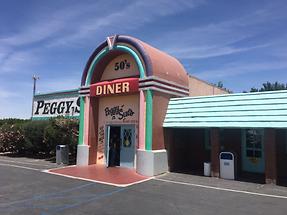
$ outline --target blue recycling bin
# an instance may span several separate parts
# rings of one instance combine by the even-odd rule
[[[234,180],[235,178],[235,158],[233,153],[229,152],[221,152],[219,157],[220,159],[220,178]]]

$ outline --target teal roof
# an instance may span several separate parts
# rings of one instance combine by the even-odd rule
[[[74,89],[68,90],[58,91],[43,93],[39,93],[35,94],[35,98],[59,98],[74,97],[79,95],[79,88]]]
[[[167,113],[162,127],[168,128],[185,127],[201,128],[206,127],[233,128],[231,127],[244,128],[287,128],[287,90],[281,91],[274,91],[254,93],[246,93],[230,94],[210,96],[175,98],[170,100],[169,103]]]

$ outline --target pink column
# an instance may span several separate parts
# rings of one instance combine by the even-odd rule
[[[141,89],[140,91],[139,108],[139,149],[145,149],[145,112],[146,114],[145,106],[146,108],[145,102],[144,93]]]

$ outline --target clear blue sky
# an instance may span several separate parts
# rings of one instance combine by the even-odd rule
[[[82,0],[51,0],[47,1],[31,0],[0,0],[0,118],[15,117],[26,118],[30,117],[32,93],[32,75],[36,73],[39,77],[37,92],[47,92],[75,88],[79,86],[82,72],[88,58],[92,52],[108,35],[123,34],[134,36],[176,57],[182,62],[189,73],[202,79],[214,83],[222,81],[225,87],[237,92],[260,86],[265,81],[274,81],[287,82],[287,5],[285,0],[251,0],[230,1],[212,0],[147,0],[143,1],[125,0],[110,1]]]

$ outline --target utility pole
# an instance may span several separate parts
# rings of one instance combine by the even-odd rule
[[[32,110],[31,119],[33,117],[34,107],[34,98],[36,91],[36,84],[37,80],[41,79],[37,76],[35,75],[32,76],[33,82],[33,90],[32,105]]]

